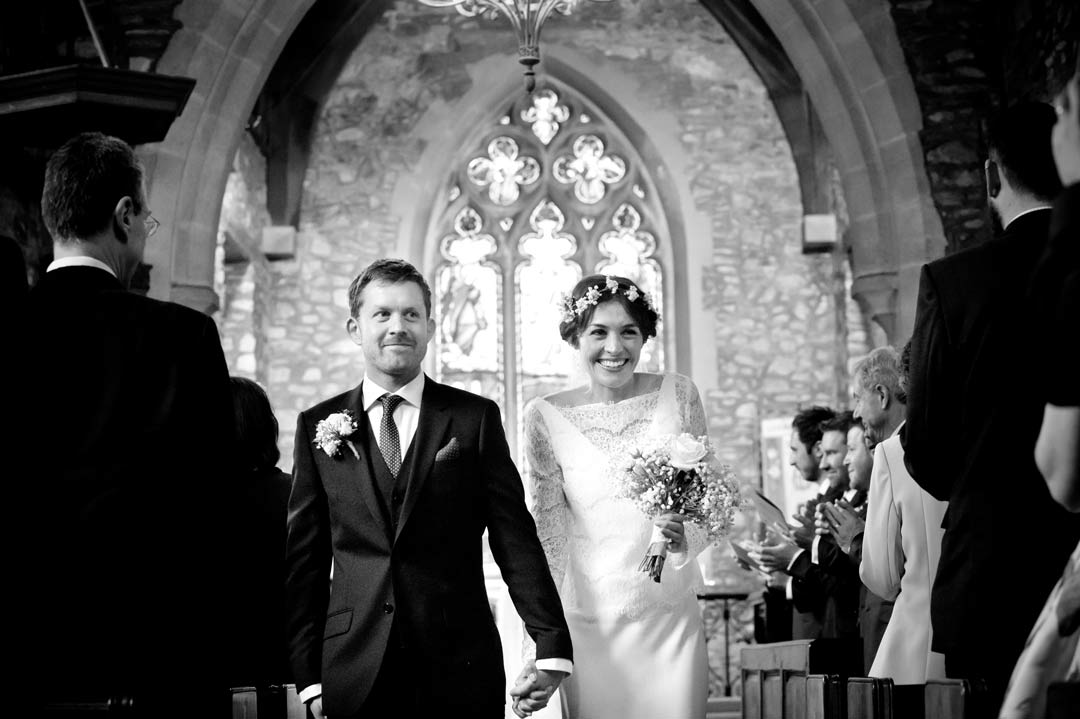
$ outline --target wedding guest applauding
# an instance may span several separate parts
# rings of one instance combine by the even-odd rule
[[[931,650],[930,588],[937,568],[946,503],[935,499],[914,483],[903,462],[903,451],[898,432],[903,423],[906,393],[905,362],[890,348],[882,348],[869,356],[856,368],[857,403],[865,422],[886,438],[878,444],[875,453],[862,550],[860,577],[869,590],[885,598],[896,600],[892,614],[869,673],[873,677],[891,678],[898,685],[924,684],[927,679],[944,678],[944,656]],[[907,344],[903,353],[906,358],[911,348]]]
[[[616,479],[634,450],[654,436],[687,432],[695,436],[707,434],[706,416],[697,389],[688,378],[675,374],[659,375],[635,371],[644,344],[656,334],[658,316],[647,294],[628,278],[591,275],[578,282],[567,299],[559,334],[576,350],[589,384],[532,401],[525,412],[526,441],[532,509],[556,584],[560,587],[577,657],[575,673],[562,685],[564,714],[569,719],[654,719],[658,717],[703,718],[706,712],[707,666],[704,630],[696,592],[703,582],[695,557],[706,545],[704,530],[672,513],[654,520],[668,539],[668,560],[659,583],[637,569],[655,524],[631,502],[619,496]]]
[[[833,409],[814,405],[798,412],[793,420],[790,444],[791,464],[806,482],[819,484],[819,494],[807,502],[800,513],[793,517],[800,523],[792,532],[798,550],[809,551],[814,540],[814,528],[815,508],[820,501],[830,502],[841,497],[845,488],[836,487],[825,481],[821,466],[822,453],[821,449],[822,427],[824,423],[836,417]],[[822,605],[803,612],[792,606],[792,639],[813,639],[821,636],[822,622]],[[784,585],[788,601],[793,601],[793,586],[789,577]],[[786,575],[786,565],[780,573]]]
[[[10,484],[13,521],[23,526],[18,559],[29,564],[18,595],[30,605],[17,621],[33,628],[33,646],[15,662],[37,674],[13,693],[43,702],[132,696],[140,716],[213,716],[212,699],[227,692],[220,664],[231,652],[232,627],[225,628],[227,604],[235,594],[230,583],[232,551],[226,522],[236,510],[228,488],[233,431],[227,370],[216,326],[210,317],[186,307],[133,294],[127,289],[157,224],[147,200],[141,168],[132,149],[120,139],[89,132],[67,141],[47,162],[41,208],[56,258],[28,298],[26,333],[16,343],[23,369],[8,381],[20,427],[10,446],[18,480]]]
[[[1080,536],[1080,517],[1072,517],[1052,500],[1034,462],[1033,449],[1045,403],[1038,332],[1046,309],[1030,302],[1028,285],[1047,242],[1050,202],[1060,189],[1050,152],[1050,135],[1056,116],[1050,105],[1023,102],[1007,110],[990,125],[987,188],[991,206],[1003,222],[1003,236],[923,266],[912,344],[908,420],[902,431],[905,464],[918,484],[937,499],[949,502],[939,564],[932,591],[933,648],[945,654],[946,672],[950,678],[983,678],[988,682],[991,710],[999,708],[1008,677],[1045,599]],[[1019,590],[1002,595],[1003,580]]]
[[[833,537],[815,536],[808,551],[782,536],[773,535],[755,556],[765,568],[791,575],[794,607],[801,612],[812,612],[821,617],[821,637],[834,638],[858,635],[859,584],[856,566],[842,559],[842,552]],[[850,412],[845,412],[822,424],[820,469],[829,488],[814,506],[815,517],[832,501],[843,499],[852,507],[859,507],[865,499],[865,489],[849,488],[849,477],[845,461],[848,451],[848,433],[854,422]]]

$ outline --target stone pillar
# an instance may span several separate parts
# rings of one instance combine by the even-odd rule
[[[906,338],[897,336],[898,293],[898,276],[893,271],[856,276],[852,284],[852,295],[866,315],[882,329],[888,342],[895,346]]]

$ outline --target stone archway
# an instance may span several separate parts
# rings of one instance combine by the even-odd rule
[[[850,219],[854,295],[869,316],[881,325],[891,343],[903,342],[913,325],[920,265],[944,252],[945,240],[941,222],[933,204],[918,133],[923,126],[919,103],[895,30],[887,2],[861,3],[839,0],[814,3],[809,0],[751,0],[780,41],[799,74],[813,102],[837,160]]]
[[[856,5],[848,0],[789,0],[783,3],[752,0],[794,64],[820,116],[823,129],[836,155],[851,221],[850,236],[853,249],[854,295],[894,342],[903,339],[913,322],[919,266],[944,251],[944,234],[930,195],[918,134],[922,124],[918,101],[886,2]],[[161,72],[194,76],[198,83],[186,108],[165,139],[147,156],[152,204],[166,226],[157,245],[150,248],[147,260],[154,265],[150,292],[204,310],[214,308],[213,261],[221,202],[232,156],[255,101],[286,40],[315,0],[254,0],[246,9],[199,0],[184,0],[176,14],[185,27],[175,35],[158,67]]]
[[[213,289],[214,260],[218,222],[225,186],[238,143],[256,99],[285,42],[315,0],[256,0],[246,3],[221,3],[204,0],[184,0],[175,13],[184,26],[173,38],[157,67],[159,72],[196,78],[197,84],[185,108],[162,143],[143,148],[151,203],[162,224],[162,231],[147,251],[147,261],[153,265],[150,294],[209,312],[215,309],[218,301]]]

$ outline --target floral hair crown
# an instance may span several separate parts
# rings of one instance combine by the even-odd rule
[[[603,285],[597,284],[591,286],[576,300],[570,295],[563,293],[559,301],[559,307],[564,322],[571,322],[580,317],[592,306],[597,306],[604,291],[609,292],[613,295],[617,295],[620,291],[620,286],[618,281],[609,276]],[[655,307],[649,294],[631,283],[622,293],[631,302],[635,302],[640,297],[647,308],[655,313]]]

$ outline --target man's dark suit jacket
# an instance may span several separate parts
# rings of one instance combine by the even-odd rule
[[[518,611],[537,646],[537,658],[572,658],[571,642],[560,601],[525,501],[522,483],[509,453],[497,406],[493,401],[426,379],[417,430],[401,471],[411,473],[395,523],[372,476],[378,445],[356,440],[359,460],[346,445],[333,458],[313,443],[319,420],[348,409],[359,424],[358,437],[367,437],[368,427],[360,386],[301,413],[297,423],[293,490],[290,500],[287,564],[290,653],[298,689],[322,682],[323,708],[329,716],[355,714],[363,705],[379,672],[393,627],[421,705],[453,703],[455,709],[485,711],[505,704],[505,682],[500,641],[487,598],[483,573],[482,534],[488,529],[490,547]]]
[[[14,693],[44,699],[131,693],[151,716],[183,713],[187,700],[208,708],[195,694],[228,689],[218,660],[229,654],[224,643],[239,627],[225,629],[226,601],[234,595],[224,582],[229,558],[224,512],[229,502],[225,473],[232,434],[232,413],[226,365],[214,322],[195,310],[129,293],[107,271],[86,267],[69,267],[48,272],[29,295],[16,343],[21,366],[16,376],[7,378],[17,411],[18,425],[10,452],[16,471],[11,487],[11,521],[24,536],[11,550],[24,574],[17,593],[27,614],[18,621],[30,626],[26,682]]]
[[[799,576],[792,574],[792,639],[815,639],[823,636],[823,625],[825,610],[825,593],[816,585],[808,584],[803,581],[806,569],[811,566],[810,548],[806,548],[793,567]],[[847,488],[846,484],[828,487],[823,494],[812,498],[807,502],[803,515],[813,524],[817,504],[821,502],[833,502],[842,497]],[[830,629],[830,637],[835,629],[834,624]]]
[[[948,501],[941,555],[931,599],[934,650],[975,662],[984,677],[999,684],[1006,679],[1046,598],[1080,535],[1080,517],[1071,516],[1052,500],[1032,457],[1046,399],[1039,379],[1049,359],[1038,350],[1048,310],[1027,292],[1038,260],[1046,245],[1050,211],[1041,210],[1016,218],[1002,237],[925,265],[922,272],[914,333],[911,340],[910,386],[907,421],[901,432],[907,467],[918,484],[937,499]]]
[[[831,537],[822,537],[818,542],[818,564],[813,564],[811,550],[806,550],[796,558],[789,571],[793,581],[793,600],[796,610],[820,616],[821,628],[820,637],[825,638],[855,637],[859,635],[859,589],[858,566],[852,564]],[[847,487],[832,487],[820,501],[831,502],[842,497]],[[853,499],[853,505],[857,507],[863,504],[866,496],[864,492],[858,492]]]

